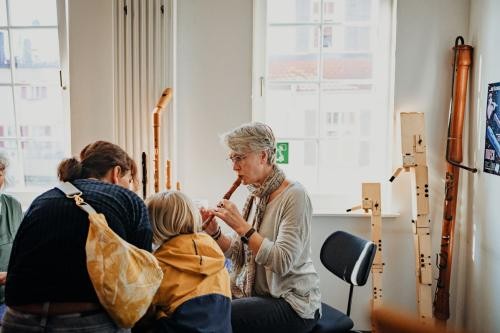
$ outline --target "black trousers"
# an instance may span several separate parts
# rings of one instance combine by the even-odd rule
[[[231,318],[232,328],[234,333],[263,333],[267,332],[276,333],[303,333],[310,332],[316,324],[319,318],[319,311],[317,311],[314,319],[302,319],[287,302],[283,298],[261,297],[249,297],[245,298],[232,300],[232,314]]]

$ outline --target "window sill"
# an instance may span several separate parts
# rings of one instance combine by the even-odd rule
[[[313,211],[313,217],[347,217],[356,218],[365,217],[371,217],[371,213],[357,212],[348,212],[325,210],[317,210]],[[383,212],[382,214],[382,218],[396,218],[400,217],[401,214],[398,212]]]

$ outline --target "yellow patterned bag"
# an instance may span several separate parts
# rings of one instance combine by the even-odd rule
[[[88,213],[90,222],[86,245],[87,269],[94,288],[101,304],[117,325],[123,328],[130,328],[145,314],[162,280],[163,273],[155,257],[147,251],[138,248],[128,243],[110,229],[103,214],[98,214],[91,206],[84,202],[80,191],[69,182],[65,182],[58,187],[69,198],[74,199],[78,207]]]

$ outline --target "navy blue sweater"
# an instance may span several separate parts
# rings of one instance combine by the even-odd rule
[[[14,241],[9,264],[6,288],[6,305],[13,305],[49,302],[99,302],[96,295],[87,272],[85,246],[89,226],[88,215],[76,206],[74,200],[66,198],[59,189],[55,188],[42,194],[34,200],[22,221]],[[84,179],[72,183],[83,192],[82,197],[99,213],[103,213],[111,229],[128,242],[140,248],[151,251],[152,233],[146,208],[142,200],[134,193],[121,187],[96,180]]]

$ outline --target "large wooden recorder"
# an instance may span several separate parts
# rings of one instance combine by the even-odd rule
[[[154,109],[153,110],[153,124],[154,146],[154,189],[156,193],[159,192],[160,164],[160,140],[161,112],[168,104],[172,98],[172,88],[166,88],[163,92]]]

